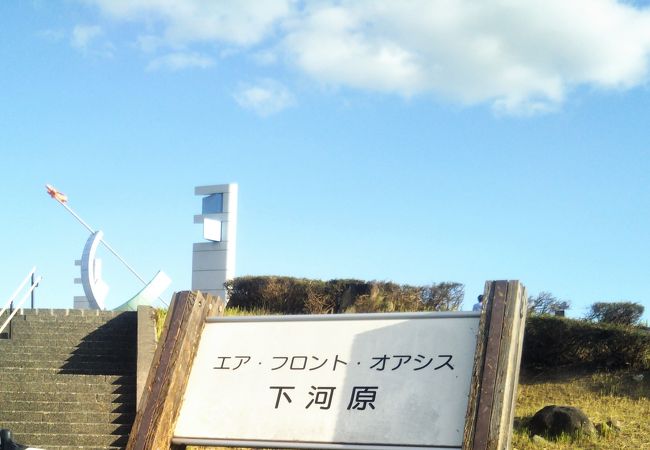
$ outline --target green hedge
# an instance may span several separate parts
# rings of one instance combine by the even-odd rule
[[[561,366],[590,369],[621,369],[626,368],[642,370],[650,370],[650,334],[647,330],[637,327],[600,323],[550,316],[531,316],[527,318],[522,358],[522,365],[529,369],[543,369]]]
[[[441,283],[424,286],[401,285],[389,282],[365,281],[349,279],[327,281],[275,276],[238,277],[226,283],[229,297],[228,307],[245,311],[265,311],[269,314],[317,314],[330,313],[453,310],[459,309],[463,296],[463,285],[456,283]],[[531,315],[527,319],[522,359],[523,368],[538,370],[567,366],[589,369],[628,369],[650,370],[650,332],[644,328],[592,322],[544,315]]]
[[[462,302],[464,294],[463,285],[458,283],[440,283],[424,286],[402,285],[390,282],[364,281],[352,279],[339,279],[326,281],[277,276],[251,276],[236,278],[227,282],[225,286],[228,292],[229,306],[249,310],[257,308],[280,314],[313,314],[355,312],[377,312],[443,310],[458,310]]]
[[[632,302],[598,302],[591,305],[590,311],[587,317],[590,320],[606,323],[612,323],[626,325],[633,325],[638,323],[644,312],[644,306],[638,303]]]

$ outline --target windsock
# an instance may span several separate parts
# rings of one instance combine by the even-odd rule
[[[60,192],[55,188],[52,185],[46,184],[47,193],[51,196],[50,197],[56,200],[61,203],[66,203],[68,199],[66,195]]]

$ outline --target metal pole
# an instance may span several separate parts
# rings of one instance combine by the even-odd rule
[[[34,288],[31,292],[31,309],[34,309],[35,301],[35,290]],[[34,273],[32,273],[31,278],[31,284],[34,285],[35,281],[35,277]]]
[[[115,256],[120,260],[129,271],[139,279],[142,283],[146,285],[148,283],[117,253],[106,241],[102,239],[101,241],[104,246]],[[67,205],[59,201],[60,204],[69,212],[87,229],[92,233],[95,233],[95,230],[91,227]]]

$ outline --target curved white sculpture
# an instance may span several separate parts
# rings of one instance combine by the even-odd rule
[[[147,283],[145,287],[133,297],[123,304],[113,309],[115,311],[137,311],[138,306],[150,306],[162,293],[170,284],[171,280],[163,271],[159,271],[149,283]]]
[[[83,288],[88,302],[91,309],[104,309],[104,303],[110,287],[101,279],[101,260],[96,258],[96,254],[97,248],[102,241],[103,231],[99,230],[91,234],[85,245],[82,256],[81,263],[81,279]]]

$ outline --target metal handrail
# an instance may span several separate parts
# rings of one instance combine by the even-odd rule
[[[15,298],[24,287],[28,281],[32,277],[36,270],[36,267],[33,267],[29,273],[22,282],[9,299],[5,304],[3,308],[0,312],[0,317],[4,314],[6,310],[10,307],[12,303]]]
[[[22,305],[30,296],[32,292],[38,285],[42,279],[40,275],[17,304],[16,307],[5,321],[0,328],[0,334],[2,333],[11,320],[17,313],[21,309]]]

